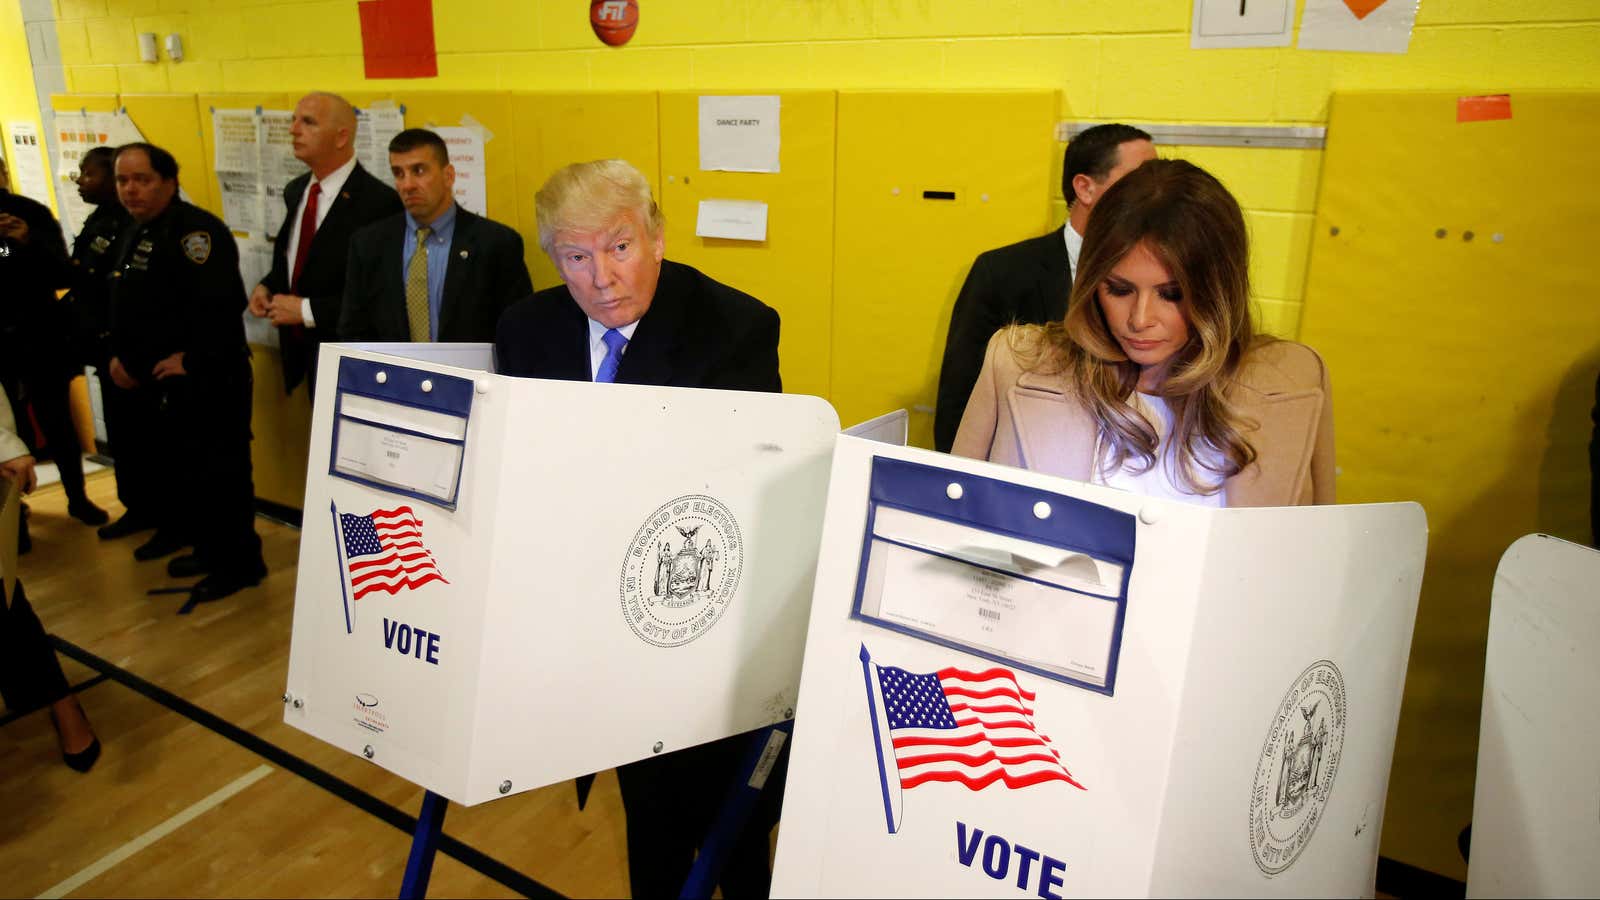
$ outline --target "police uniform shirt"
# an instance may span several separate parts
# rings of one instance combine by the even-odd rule
[[[117,239],[134,221],[119,203],[110,202],[96,206],[84,223],[74,242],[71,263],[71,300],[75,322],[80,335],[91,340],[103,340],[109,336],[109,276],[115,261],[114,250]]]
[[[175,353],[184,352],[184,369],[193,376],[230,374],[230,363],[237,365],[248,359],[242,317],[246,302],[237,246],[229,228],[213,214],[175,197],[167,209],[149,222],[132,224],[118,241],[111,287],[112,351],[131,375],[142,382],[148,380],[156,363]]]

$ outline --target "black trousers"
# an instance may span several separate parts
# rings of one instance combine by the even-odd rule
[[[740,775],[753,735],[744,734],[618,767],[617,772],[625,812],[631,892],[635,899],[677,898],[689,873],[702,840],[714,822],[734,782]],[[767,898],[770,892],[769,835],[780,814],[789,753],[787,741],[754,811],[726,855],[719,883],[724,899]]]
[[[64,490],[70,503],[81,503],[86,499],[82,459],[82,447],[71,417],[70,386],[76,370],[56,360],[12,368],[0,375],[0,380],[16,415],[20,434],[27,436],[32,432],[25,424],[25,404],[31,407],[36,417],[51,459],[56,463]],[[37,451],[37,441],[29,441],[30,448]]]
[[[133,392],[117,387],[110,377],[109,357],[95,356],[87,362],[97,370],[104,418],[111,454],[115,463],[114,472],[119,500],[129,513],[155,518],[161,501],[155,492],[156,477],[152,470],[151,432],[157,424],[154,412],[141,416],[137,414],[138,404]]]
[[[0,600],[0,698],[12,713],[23,714],[48,706],[68,696],[70,689],[53,649],[49,644],[43,627],[26,598],[22,583],[17,581],[8,607]]]
[[[204,377],[177,376],[153,384],[161,424],[161,485],[171,498],[163,525],[192,540],[196,551],[216,572],[244,572],[262,566],[261,543],[255,530],[253,471],[250,457],[252,389],[251,376],[247,360],[233,372],[209,374]]]

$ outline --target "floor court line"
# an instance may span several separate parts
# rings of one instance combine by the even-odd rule
[[[254,769],[162,822],[73,875],[38,895],[39,900],[52,900],[63,897],[123,862],[244,790],[276,770],[269,765],[261,764]]]

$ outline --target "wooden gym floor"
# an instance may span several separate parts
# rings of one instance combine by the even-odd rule
[[[283,724],[281,697],[286,680],[299,532],[258,518],[270,575],[260,586],[178,617],[181,596],[146,596],[146,589],[170,585],[164,562],[135,563],[131,551],[148,533],[106,543],[65,513],[65,496],[56,484],[29,497],[34,550],[20,561],[21,578],[46,630],[58,640],[58,654],[104,747],[93,771],[77,774],[63,765],[47,711],[0,723],[0,895],[22,897],[159,896],[396,896],[423,790]],[[435,864],[429,894],[440,897],[589,896],[627,896],[624,826],[615,777],[607,772],[598,779],[586,810],[579,813],[570,782],[472,808],[451,806],[444,821],[447,842]],[[115,516],[121,513],[110,471],[89,476],[89,496]]]

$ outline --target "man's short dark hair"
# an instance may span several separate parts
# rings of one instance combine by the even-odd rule
[[[1119,123],[1109,123],[1091,127],[1080,133],[1069,142],[1064,155],[1062,182],[1062,193],[1069,207],[1075,202],[1075,192],[1072,185],[1075,175],[1084,174],[1096,181],[1104,180],[1118,163],[1118,149],[1122,143],[1139,140],[1152,141],[1151,135],[1136,127]]]
[[[176,160],[170,152],[158,146],[145,142],[134,142],[119,146],[115,152],[115,158],[119,159],[124,153],[135,150],[145,152],[150,162],[151,168],[160,176],[165,179],[174,180],[178,178],[179,166]]]
[[[432,148],[441,167],[449,164],[448,152],[444,141],[438,134],[428,129],[410,128],[397,133],[388,144],[389,153],[406,153],[425,146]]]
[[[85,167],[90,166],[100,166],[109,170],[113,168],[115,156],[117,151],[113,148],[106,146],[97,146],[85,152],[81,159],[80,165]]]

